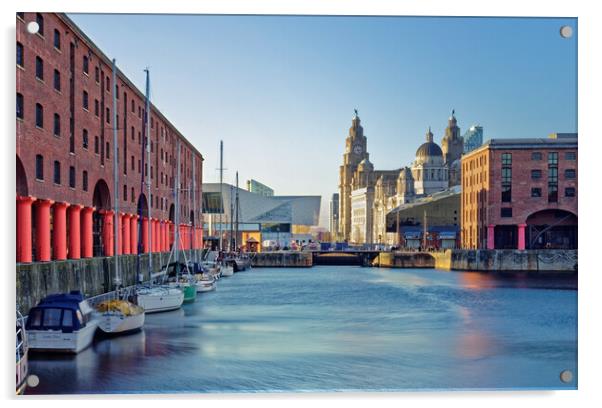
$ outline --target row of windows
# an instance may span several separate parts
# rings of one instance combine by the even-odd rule
[[[42,154],[36,155],[35,167],[35,171],[36,179],[40,181],[44,181],[44,158]],[[53,166],[53,180],[54,184],[60,185],[62,181],[61,180],[61,163],[58,161],[54,161]],[[76,171],[74,166],[69,166],[69,177],[68,184],[70,188],[76,188]],[[82,173],[82,188],[84,191],[88,191],[88,172],[84,170]]]
[[[44,181],[44,159],[43,155],[39,154],[36,157],[36,167],[35,169],[36,179],[40,181]],[[53,180],[54,184],[60,185],[62,181],[61,178],[61,163],[58,161],[54,161],[53,166]],[[164,210],[167,206],[167,199],[155,195],[153,201],[153,196],[151,194],[151,199],[153,202],[151,204],[154,208]],[[76,188],[76,170],[74,166],[69,166],[69,178],[68,182],[70,188]],[[88,172],[84,170],[82,173],[82,187],[83,191],[88,191]],[[127,201],[128,196],[127,185],[123,185],[123,200]],[[135,198],[134,187],[131,187],[131,203],[135,202]]]
[[[44,128],[44,109],[42,105],[38,103],[36,103],[35,123],[37,128]],[[24,102],[23,95],[17,92],[16,99],[16,116],[20,119],[24,119]],[[54,113],[53,130],[53,134],[56,136],[61,136],[61,118],[58,113]],[[87,128],[82,130],[82,145],[84,149],[89,149],[89,137]],[[99,143],[100,145],[99,137],[95,135],[95,153],[100,154]],[[110,157],[110,143],[106,142],[105,156],[108,160]]]
[[[542,189],[538,187],[535,187],[531,189],[531,197],[536,198],[542,197]],[[564,196],[567,197],[575,197],[576,193],[576,189],[573,187],[567,187],[566,189],[565,187],[565,192]],[[553,199],[555,195],[557,198],[557,188],[552,188],[548,191],[552,193],[552,199]]]
[[[39,27],[37,34],[41,36],[42,37],[44,37],[44,18],[42,14],[38,13],[36,13],[36,21]],[[17,11],[16,16],[23,21],[25,20],[25,13],[23,12],[18,12]],[[60,48],[60,36],[59,38],[59,50]],[[56,34],[57,30],[55,30]]]
[[[559,155],[558,152],[549,152],[547,156],[549,164],[558,164],[558,159]],[[512,165],[512,153],[502,153],[502,165]],[[543,158],[543,152],[531,152],[531,159],[535,161],[541,161]],[[572,161],[576,161],[576,152],[565,152],[564,156],[565,160]]]
[[[550,182],[558,182],[558,167],[550,167],[548,170],[548,177]],[[564,174],[565,179],[576,179],[576,169],[565,169]],[[537,180],[542,178],[542,170],[536,169],[531,171],[531,179]]]

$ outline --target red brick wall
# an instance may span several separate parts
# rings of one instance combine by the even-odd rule
[[[565,210],[577,214],[577,205],[578,153],[577,148],[571,148],[555,146],[546,146],[541,148],[527,147],[521,149],[481,148],[462,157],[462,247],[467,249],[476,248],[486,248],[487,225],[516,225],[525,223],[530,215],[540,210],[553,209]],[[558,202],[548,203],[548,152],[558,152]],[[502,153],[512,153],[512,192],[511,203],[502,203]],[[531,190],[534,186],[541,188],[542,197],[531,197]],[[532,180],[530,171],[539,169],[542,174],[540,180]],[[512,217],[501,217],[501,208],[512,208]],[[565,169],[574,169],[576,174],[574,179],[566,179]],[[566,187],[575,187],[575,197],[565,197]],[[565,152],[574,152],[576,159],[568,161],[565,157]],[[532,152],[541,152],[542,160],[532,160]]]
[[[577,172],[577,160],[569,161],[565,160],[565,152],[577,152],[576,148],[545,147],[547,148],[534,148],[519,150],[507,150],[496,149],[491,151],[491,193],[489,197],[488,223],[498,225],[514,225],[525,223],[527,218],[534,212],[547,209],[561,209],[577,214],[577,174],[574,180],[566,180],[564,173],[565,169],[573,169]],[[512,153],[512,203],[501,203],[501,153]],[[558,203],[548,203],[548,152],[558,152]],[[564,196],[565,187],[574,187],[576,191],[575,197],[570,198]],[[512,217],[501,217],[501,207],[512,207]],[[542,196],[538,198],[531,197],[531,190],[534,186],[542,189]],[[541,169],[542,177],[538,180],[531,180],[531,170]],[[542,152],[542,160],[532,160],[530,155],[534,152]]]
[[[115,195],[113,189],[113,113],[112,94],[113,90],[111,62],[74,27],[60,16],[52,13],[42,13],[44,20],[44,36],[27,33],[26,22],[35,21],[36,13],[25,13],[24,21],[17,17],[17,39],[24,47],[24,68],[17,66],[16,75],[17,92],[24,96],[24,120],[17,119],[16,153],[25,170],[28,193],[35,197],[91,206],[95,184],[102,179],[108,184],[112,201]],[[151,138],[153,145],[151,160],[153,175],[151,193],[153,197],[152,210],[154,217],[167,219],[169,207],[173,202],[171,179],[175,181],[177,153],[176,140],[181,139],[182,184],[184,188],[192,187],[192,155],[196,155],[196,199],[197,209],[201,206],[202,157],[153,106],[151,112],[152,121]],[[141,190],[141,174],[138,170],[138,162],[143,151],[137,135],[143,131],[143,119],[138,110],[144,111],[145,104],[144,95],[132,86],[126,78],[119,74],[117,81],[119,97],[117,101],[119,153],[120,195],[120,211],[135,213],[137,200]],[[75,43],[74,100],[75,148],[73,153],[69,152],[70,84],[70,43]],[[35,180],[35,158],[38,153],[44,156],[44,181]],[[102,166],[100,154],[95,153],[95,136],[101,137],[104,128],[104,144],[109,143],[109,156],[102,145],[99,150],[105,154],[105,160]],[[44,129],[35,127],[35,106],[37,102],[44,106]],[[44,62],[44,82],[35,79],[35,56],[40,56]],[[104,106],[110,110],[110,124],[105,121],[105,111],[95,116],[95,100],[101,101],[104,95]],[[53,164],[55,160],[61,162],[61,185],[53,184]],[[186,223],[189,213],[187,192],[180,194],[183,208],[181,220]],[[53,124],[54,112],[61,116],[61,136],[53,136]],[[61,75],[61,92],[54,91],[53,82],[54,69],[58,69]],[[74,166],[76,170],[76,188],[69,188],[69,166]],[[54,48],[54,29],[59,29],[61,40],[61,50]],[[88,173],[88,192],[82,189],[82,173],[85,169]],[[89,70],[87,76],[83,71],[83,55],[89,56]],[[88,91],[89,105],[88,111],[83,108],[83,90]],[[88,150],[83,147],[83,129],[88,129]],[[127,144],[127,174],[124,174],[124,143]],[[97,66],[105,79],[96,83],[95,76]],[[164,200],[163,209],[156,205],[156,197]],[[127,94],[127,112],[124,116],[124,93]],[[107,78],[110,82],[109,91],[102,85]],[[123,185],[127,186],[127,201],[123,195]],[[127,122],[126,134],[124,138],[124,117]],[[134,202],[130,195],[134,187]],[[134,156],[134,170],[130,165]],[[134,113],[130,108],[134,100]],[[130,137],[134,127],[134,140]],[[161,128],[166,136],[161,137]],[[161,161],[161,149],[164,155]]]

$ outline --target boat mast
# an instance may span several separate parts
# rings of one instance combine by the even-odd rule
[[[233,192],[233,187],[231,184],[230,189],[230,236],[228,248],[229,248],[229,252],[233,252],[234,243],[233,226],[234,211]]]
[[[193,153],[192,158],[192,164],[193,186],[192,191],[193,197],[192,195],[193,204],[192,209],[193,207],[193,218],[192,223],[193,227],[192,238],[192,246],[195,250],[193,253],[195,262],[198,262],[197,256],[199,251],[196,251],[196,229],[197,225],[196,221],[198,217],[196,205],[196,173],[195,156]]]
[[[191,212],[190,213],[191,203],[191,186],[188,182],[187,185],[187,205],[188,211],[187,216],[188,222],[190,225],[190,231],[189,233],[190,243],[192,243],[192,239],[191,235],[192,231],[192,220],[190,216]],[[192,253],[191,252],[191,247],[188,248],[189,258],[190,258]]]
[[[427,230],[428,232],[427,223],[427,219],[426,210],[424,210],[423,217],[423,251],[426,251],[427,241]]]
[[[223,247],[223,241],[222,243],[223,237],[222,224],[223,202],[223,142],[224,141],[220,140],[220,165],[219,169],[220,173],[220,191],[221,209],[219,215],[219,235],[220,233],[219,242],[219,250],[221,251]]]
[[[112,99],[113,107],[113,162],[114,194],[114,250],[115,272],[115,282],[116,290],[121,283],[118,258],[119,238],[118,220],[119,202],[119,187],[118,138],[117,107],[116,94],[117,90],[116,73],[116,60],[112,59],[112,65],[113,101]]]
[[[179,200],[180,178],[180,141],[178,138],[177,143],[177,166],[176,181],[174,186],[175,204],[174,224],[175,224],[174,232],[175,258],[174,256],[176,262],[179,262],[179,256],[180,234],[180,205]]]
[[[239,201],[238,174],[238,170],[236,173],[236,188],[235,205],[236,209],[235,220],[235,249],[236,251],[238,247],[238,243],[239,221]]]
[[[147,192],[147,207],[148,211],[147,222],[148,228],[147,228],[149,251],[148,260],[149,274],[152,273],[152,235],[151,212],[152,203],[151,190],[151,168],[150,164],[151,160],[150,155],[151,152],[150,147],[150,140],[151,136],[150,131],[150,100],[149,96],[150,88],[150,74],[148,68],[145,69],[146,75],[146,99],[145,108],[146,146],[147,164],[146,168],[147,172],[146,176]]]

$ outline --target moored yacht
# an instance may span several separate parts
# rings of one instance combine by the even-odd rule
[[[132,332],[141,329],[144,324],[145,318],[145,308],[122,299],[113,299],[101,302],[96,306],[97,314],[99,321],[99,327],[105,334],[119,334]]]
[[[56,294],[47,296],[36,306],[30,310],[26,325],[29,350],[73,353],[77,353],[89,346],[92,342],[99,322],[94,316],[93,310],[79,291],[73,291],[67,294]]]
[[[207,292],[215,290],[217,287],[217,283],[214,277],[206,273],[196,274],[196,284],[195,284],[197,292]]]
[[[182,306],[184,299],[184,292],[178,288],[172,287],[165,285],[152,285],[142,286],[142,285],[135,288],[135,303],[140,306],[143,307],[146,313],[152,313],[176,310]]]

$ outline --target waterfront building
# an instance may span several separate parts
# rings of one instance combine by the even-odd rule
[[[64,14],[48,13],[17,13],[16,22],[17,61],[16,78],[16,208],[17,221],[16,261],[22,263],[110,256],[114,252],[113,211],[115,200],[119,200],[118,229],[118,254],[136,254],[140,250],[145,253],[169,251],[175,229],[173,189],[176,175],[177,145],[181,145],[181,216],[182,246],[186,248],[200,247],[202,242],[201,215],[192,206],[193,201],[200,204],[203,156],[169,121],[154,104],[150,104],[150,134],[146,135],[145,116],[145,95],[119,70],[114,84],[112,77],[112,62],[80,28]],[[26,23],[36,21],[41,29],[35,35],[27,32]],[[116,125],[118,130],[117,158],[113,153],[113,130]],[[114,165],[119,166],[119,188],[114,192]],[[151,187],[150,197],[141,179],[149,174]],[[148,144],[150,149],[150,170],[147,166],[147,154],[142,151]],[[113,112],[113,94],[117,97],[117,112]],[[149,242],[148,235],[149,228],[152,235]]]
[[[492,139],[464,156],[462,160],[462,193],[461,206],[462,248],[481,249],[496,249],[577,248],[577,159],[578,151],[577,134],[552,134],[549,138]]]
[[[338,240],[339,216],[339,193],[333,193],[330,203],[329,224],[329,228],[331,240]]]
[[[367,152],[367,139],[360,124],[360,120],[356,111],[346,142],[346,148],[340,170],[339,197],[339,229],[340,239],[356,244],[389,242],[386,230],[386,215],[396,207],[450,188],[460,184],[460,162],[463,150],[463,141],[454,113],[449,117],[442,141],[442,148],[435,141],[430,127],[425,135],[426,141],[417,148],[415,159],[411,165],[392,170],[375,170]]]
[[[266,185],[259,182],[253,179],[249,180],[247,180],[247,190],[250,192],[269,197],[274,196],[274,190]]]
[[[465,154],[481,146],[483,142],[483,127],[478,125],[472,125],[469,129],[463,136],[464,142],[464,154]]]
[[[219,240],[220,234],[225,247],[236,234],[236,197],[238,192],[238,246],[245,247],[248,240],[253,239],[259,243],[258,249],[261,250],[261,244],[266,241],[272,241],[278,243],[280,247],[290,246],[292,240],[309,241],[313,237],[311,227],[318,226],[321,200],[321,196],[266,196],[255,193],[224,183],[204,183],[203,189],[202,209],[203,213],[205,237]]]
[[[414,162],[412,164],[412,177],[414,181],[414,191],[417,196],[426,196],[448,188],[449,182],[449,170],[446,163],[442,149],[433,140],[433,135],[430,128],[426,134],[426,141],[417,149]],[[448,152],[445,157],[449,156]]]
[[[409,203],[403,203],[389,211],[386,216],[386,244],[397,245],[401,248],[412,249],[422,248],[439,249],[450,249],[459,247],[460,241],[460,214],[461,186],[454,186],[446,190],[438,192],[428,196],[417,199]]]

